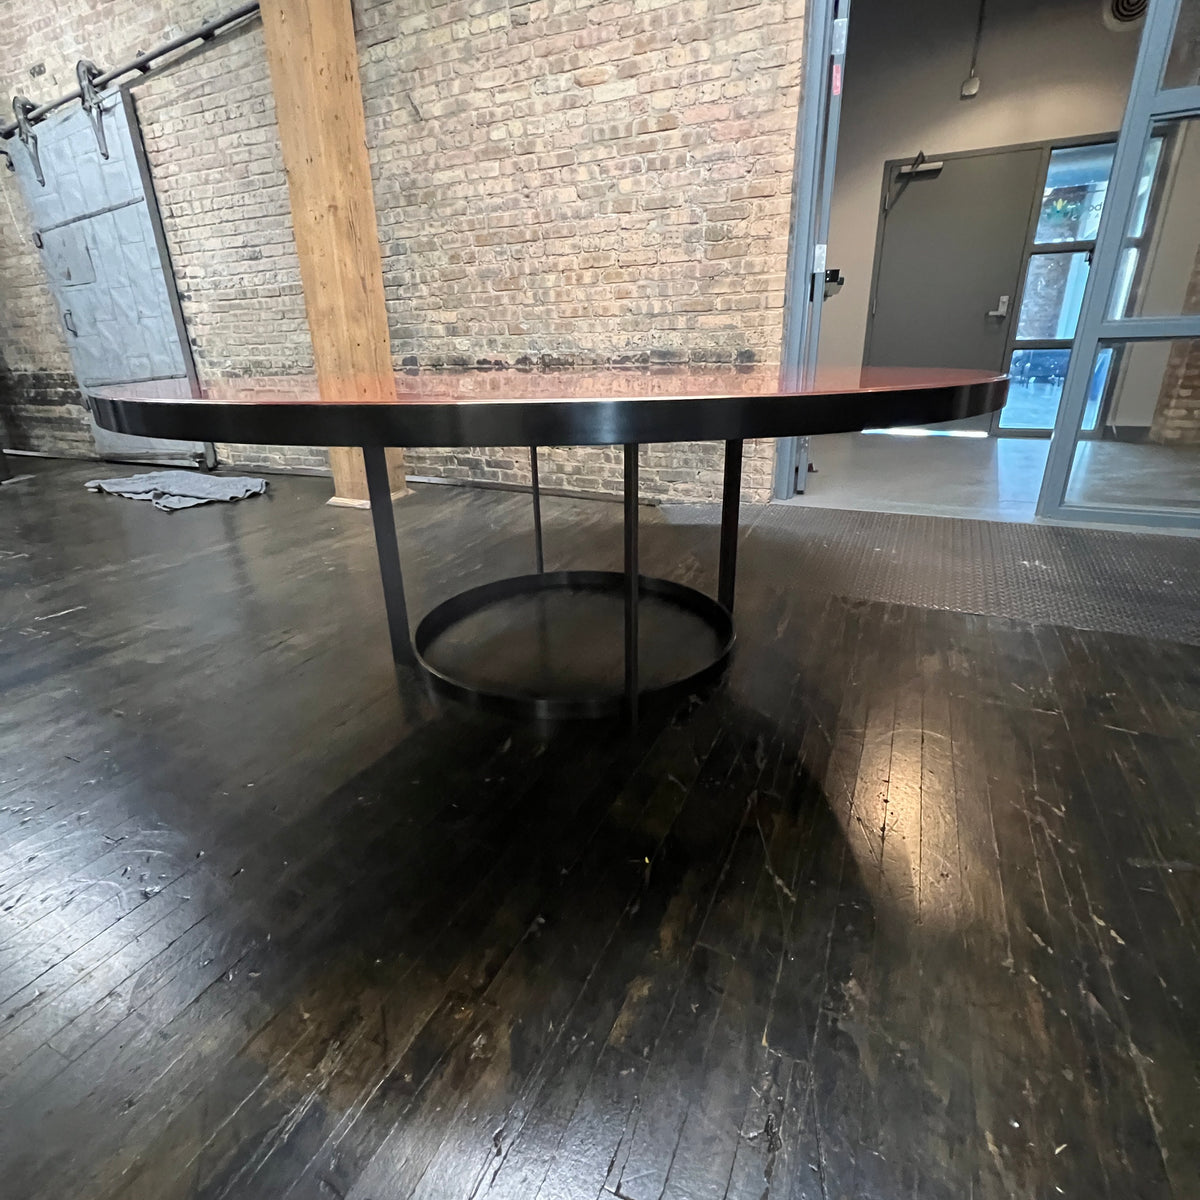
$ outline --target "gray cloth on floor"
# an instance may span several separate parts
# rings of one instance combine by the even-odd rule
[[[181,470],[164,470],[120,478],[91,480],[84,484],[87,488],[133,499],[148,500],[159,510],[172,511],[216,501],[233,501],[266,491],[268,481],[250,477],[223,477]]]

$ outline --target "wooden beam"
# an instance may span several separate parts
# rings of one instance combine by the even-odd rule
[[[394,377],[353,20],[350,0],[264,0],[261,6],[264,33],[319,389],[323,399],[354,397],[374,401],[394,394]],[[353,447],[329,449],[335,485],[334,503],[367,504],[367,487],[361,452]],[[393,494],[405,491],[402,459],[398,450],[388,453]]]

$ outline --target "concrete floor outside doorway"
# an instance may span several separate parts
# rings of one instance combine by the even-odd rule
[[[808,473],[806,492],[784,503],[819,507],[1020,522],[1033,521],[1050,441],[1033,438],[904,437],[875,434],[837,434],[810,439],[810,459],[816,471]],[[1101,505],[1121,504],[1200,507],[1200,448],[1093,441],[1082,444],[1068,496],[1074,502]]]

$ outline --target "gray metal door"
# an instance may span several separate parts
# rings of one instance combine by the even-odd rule
[[[164,378],[196,380],[152,193],[148,189],[145,162],[131,100],[125,92],[110,92],[101,99],[102,125],[108,157],[101,155],[99,139],[87,113],[79,106],[54,115],[36,126],[36,156],[14,139],[9,151],[33,220],[34,234],[60,312],[76,378],[84,391],[94,385]],[[204,459],[204,444],[132,437],[112,433],[92,424],[97,451],[110,458],[195,463]]]
[[[867,365],[1004,369],[1010,329],[1018,304],[1018,290],[1029,220],[1040,182],[1043,152],[1038,148],[972,155],[922,163],[914,170],[907,164],[893,164],[889,171],[864,361]]]

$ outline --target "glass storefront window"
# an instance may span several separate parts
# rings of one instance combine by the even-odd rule
[[[1170,89],[1200,84],[1200,0],[1182,0],[1174,34],[1164,73],[1163,88]]]
[[[1155,126],[1119,266],[1109,308],[1111,318],[1200,314],[1200,181],[1200,118],[1167,121]]]
[[[1089,296],[1077,328],[1038,505],[1039,516],[1200,529],[1200,202],[1200,0],[1167,0],[1148,6],[1125,120],[1104,205],[1112,224],[1094,244],[1091,280],[1103,279],[1106,293]],[[1058,348],[1063,343],[1047,340],[1028,343],[1022,349]]]
[[[1146,217],[1149,205],[1152,185],[1156,176],[1163,143],[1160,136],[1152,136],[1143,155],[1143,161],[1130,221],[1129,237],[1138,239],[1144,235]]]
[[[1037,244],[1094,240],[1102,211],[1115,151],[1113,143],[1060,148],[1051,153],[1035,237]]]
[[[999,425],[1003,429],[1048,430],[1053,429],[1061,397],[1071,353],[1069,348],[1057,349],[1018,349],[1013,353],[1010,369],[1010,382],[1007,404],[1001,413]],[[1091,380],[1083,427],[1086,432],[1093,432],[1099,424],[1112,353],[1107,347],[1098,359]]]
[[[1074,336],[1088,274],[1088,254],[1083,252],[1033,255],[1030,260],[1019,312],[1016,336],[1018,340],[1069,340]]]
[[[1113,378],[1104,422],[1115,436],[1104,441],[1083,439],[1075,447],[1066,498],[1068,503],[1096,507],[1119,506],[1200,510],[1200,338],[1161,341],[1100,344],[1097,363],[1107,354]]]

